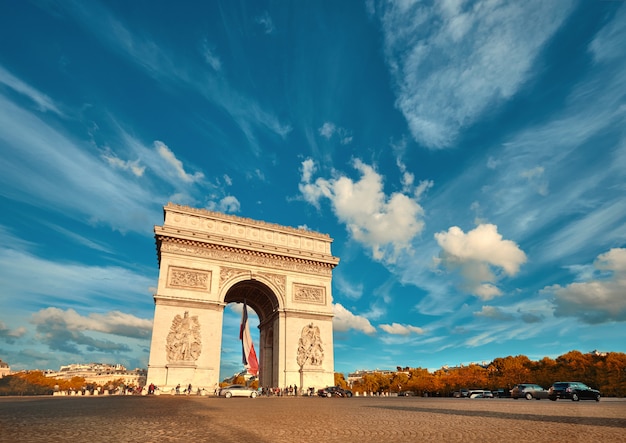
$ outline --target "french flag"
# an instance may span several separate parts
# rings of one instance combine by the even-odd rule
[[[240,329],[240,339],[242,342],[242,362],[250,374],[257,376],[258,374],[258,361],[250,333],[248,324],[247,305],[244,299],[244,304]]]

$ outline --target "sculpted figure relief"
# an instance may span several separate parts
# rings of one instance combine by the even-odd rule
[[[299,340],[299,344],[297,358],[297,362],[300,367],[302,367],[307,364],[317,366],[321,366],[324,358],[324,352],[322,346],[322,341],[320,335],[320,330],[318,326],[315,326],[311,323],[302,329],[301,336]]]
[[[167,358],[169,362],[190,361],[196,361],[201,353],[201,343],[200,326],[197,315],[190,317],[188,311],[185,311],[184,316],[176,315],[173,320],[166,342],[166,348]]]

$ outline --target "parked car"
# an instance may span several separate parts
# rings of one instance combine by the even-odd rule
[[[525,398],[528,400],[535,399],[539,400],[548,398],[548,391],[539,385],[535,384],[524,383],[516,385],[510,390],[510,396],[514,399]]]
[[[230,385],[219,390],[219,396],[227,398],[236,397],[245,397],[256,398],[258,393],[256,389],[252,389],[246,386],[242,385]]]
[[[398,396],[406,397],[411,396],[415,396],[416,394],[412,391],[402,391],[398,393]]]
[[[500,389],[493,390],[492,392],[495,398],[509,398],[510,396],[510,390],[506,389],[498,388]]]
[[[332,386],[324,388],[318,390],[318,396],[325,397],[345,397],[349,398],[353,396],[352,391],[342,388],[338,386]]]
[[[571,399],[572,401],[587,400],[591,400],[600,401],[601,393],[597,390],[592,388],[581,382],[555,382],[550,388],[548,392],[548,398],[553,401],[555,401],[560,398],[563,399]]]
[[[477,398],[494,398],[493,394],[490,390],[474,389],[469,391],[468,397],[472,399]]]
[[[455,391],[452,396],[455,398],[465,398],[469,396],[469,390],[465,389],[460,389],[459,391]]]

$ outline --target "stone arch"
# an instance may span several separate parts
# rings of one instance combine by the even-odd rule
[[[233,302],[242,302],[244,299],[248,300],[248,305],[253,308],[259,316],[260,321],[271,316],[275,312],[285,307],[284,297],[279,294],[282,292],[271,280],[263,276],[253,276],[250,274],[242,274],[224,282],[219,298],[226,304]]]
[[[331,286],[332,272],[339,260],[329,252],[332,241],[328,235],[178,205],[170,204],[164,207],[164,225],[155,227],[159,273],[158,288],[154,295],[155,312],[147,380],[161,388],[161,392],[169,392],[178,384],[211,391],[218,385],[224,307],[229,303],[245,301],[259,316],[260,341],[259,346],[260,385],[282,387],[292,385],[303,387],[324,387],[334,383]],[[303,353],[302,340],[314,341],[318,351],[313,359]]]

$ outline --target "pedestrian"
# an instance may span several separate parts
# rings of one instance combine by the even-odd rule
[[[190,395],[192,390],[192,386],[190,383],[187,388],[187,395]]]
[[[180,393],[180,384],[177,384],[176,388],[175,389],[176,395],[179,395]]]

